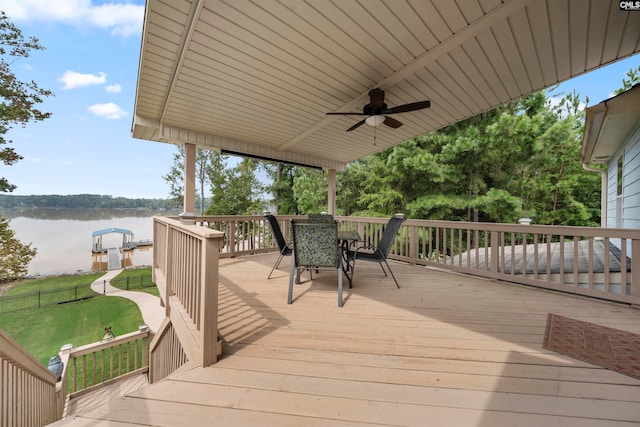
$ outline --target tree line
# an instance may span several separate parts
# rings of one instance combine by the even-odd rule
[[[0,194],[0,208],[5,208],[9,209],[18,208],[79,208],[102,209],[141,209],[160,210],[169,208],[171,205],[171,201],[164,199],[155,199],[133,198],[115,197],[108,195],[78,194],[76,195],[18,195]]]

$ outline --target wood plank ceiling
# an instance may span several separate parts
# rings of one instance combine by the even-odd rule
[[[194,143],[198,146],[341,171],[347,163],[495,107],[509,101],[637,53],[640,47],[640,12],[621,11],[618,1],[590,0],[147,0],[132,132],[133,137],[177,144]],[[345,131],[363,116],[326,116],[327,111],[360,111],[369,102],[368,91],[374,88],[384,89],[388,107],[430,99],[430,109],[392,115],[404,124],[400,128],[362,126],[351,132]]]

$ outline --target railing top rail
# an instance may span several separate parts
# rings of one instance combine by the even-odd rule
[[[603,230],[606,230],[606,236],[612,238],[640,239],[640,229],[589,227],[528,224],[530,225],[502,223],[432,220],[408,219],[403,223],[403,227],[415,226],[449,228],[463,228],[469,230],[540,234],[562,235],[574,237],[603,237]],[[211,216],[197,216],[195,221],[200,222],[207,221],[211,222],[238,221],[250,221],[258,219],[263,219],[263,215],[213,215]],[[359,222],[377,224],[387,224],[388,218],[361,217],[349,216],[334,216],[338,221],[349,222]],[[201,235],[203,230],[209,230],[205,227],[193,226],[194,228],[181,224],[178,217],[156,217],[164,222],[176,224],[183,230],[193,230],[194,234]],[[275,215],[280,220],[288,220],[307,217],[305,215]]]
[[[181,223],[179,219],[177,219],[170,217],[165,217],[157,216],[153,218],[157,222],[163,223],[171,227],[178,228],[182,232],[190,235],[197,238],[207,239],[212,238],[223,238],[224,233],[209,228],[196,225],[186,225]]]
[[[195,219],[196,222],[207,221],[252,221],[258,219],[265,220],[264,215],[210,215],[208,216],[196,216]],[[286,220],[302,218],[306,218],[306,215],[274,215],[280,220]]]
[[[41,380],[51,385],[55,385],[56,383],[55,375],[34,358],[32,355],[27,352],[8,335],[4,330],[0,329],[0,354],[1,358],[10,361],[15,365],[32,374]]]
[[[147,337],[149,336],[150,332],[148,331],[137,331],[118,336],[113,339],[91,343],[86,345],[71,349],[69,352],[70,357],[76,357],[113,347],[118,345],[130,342]]]
[[[640,239],[640,229],[607,228],[595,227],[562,226],[548,225],[529,225],[501,223],[454,221],[445,221],[427,220],[407,219],[402,226],[427,226],[445,228],[460,228],[472,230],[508,232],[521,233],[562,235],[580,237],[598,237],[603,236],[603,230],[606,230],[606,237],[617,238]],[[341,221],[375,223],[386,223],[389,218],[375,218],[361,217],[341,216],[336,218]]]

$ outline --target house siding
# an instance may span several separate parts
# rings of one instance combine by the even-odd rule
[[[618,172],[617,160],[622,151],[616,154],[609,162],[608,168],[607,187],[607,222],[606,226],[609,228],[616,228],[616,205],[617,201],[616,192],[617,170]]]
[[[640,125],[636,127],[624,145],[624,151],[625,155],[624,162],[623,187],[623,197],[622,228],[640,228]]]
[[[607,227],[616,227],[617,209],[621,209],[621,222],[619,226],[622,228],[640,228],[640,122],[622,146],[610,160],[608,165],[607,186]],[[622,202],[620,207],[617,206],[617,186],[618,160],[621,155],[624,156],[623,163]],[[620,247],[621,243],[617,238],[613,245]],[[630,242],[628,242],[627,253],[631,254]]]

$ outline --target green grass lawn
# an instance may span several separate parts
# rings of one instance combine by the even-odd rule
[[[113,332],[116,336],[136,331],[143,320],[139,309],[135,303],[120,297],[98,296],[87,300],[64,304],[60,304],[26,310],[0,314],[0,327],[46,367],[50,357],[57,354],[62,345],[70,343],[75,347],[102,340],[105,327],[111,326]],[[35,292],[44,289],[73,286],[92,282],[105,273],[89,274],[31,280],[18,284],[4,295],[16,295]]]
[[[151,267],[143,267],[145,268],[128,269],[124,270],[117,276],[113,278],[110,282],[111,285],[120,289],[132,291],[145,292],[155,296],[159,296],[158,290],[155,284],[152,280],[152,271]]]

